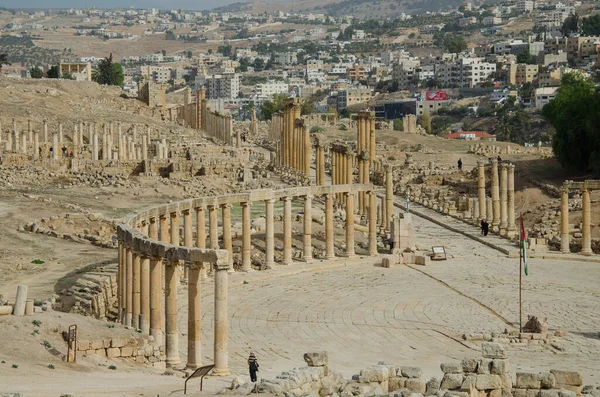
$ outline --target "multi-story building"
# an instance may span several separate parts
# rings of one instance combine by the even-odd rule
[[[167,67],[157,66],[141,66],[140,71],[141,75],[149,79],[154,82],[161,83],[167,83],[171,78],[171,68]]]
[[[487,16],[489,17],[484,17],[482,20],[482,24],[485,25],[498,25],[502,23],[502,18],[495,16]]]
[[[358,64],[354,64],[353,66],[348,68],[347,70],[347,74],[346,75],[349,80],[354,81],[365,81],[367,76],[366,72],[364,67]]]
[[[418,82],[415,73],[415,69],[421,65],[420,60],[416,59],[400,59],[393,67],[392,75],[392,79],[398,82],[400,89],[406,89],[415,88]]]
[[[531,12],[534,8],[534,4],[533,0],[517,0],[516,6],[516,10],[520,13],[526,13]]]
[[[538,65],[520,64],[510,64],[509,67],[509,76],[508,83],[514,85],[521,85],[527,83],[532,83],[538,76],[538,72],[539,68]]]
[[[237,98],[240,90],[239,75],[235,73],[230,73],[226,74],[222,74],[207,76],[205,84],[207,89],[207,95],[208,99],[230,99]]]
[[[285,65],[292,65],[297,63],[297,53],[295,52],[284,52],[282,53],[278,53],[274,54],[274,62],[278,64]]]
[[[276,94],[284,94],[288,93],[289,89],[289,85],[287,83],[276,81],[270,81],[266,83],[257,84],[255,90],[256,94],[261,97],[271,97]]]
[[[541,109],[545,105],[555,98],[558,91],[558,87],[546,87],[542,88],[537,88],[535,91],[535,104],[536,108]]]
[[[556,87],[560,86],[560,82],[562,77],[563,71],[562,67],[554,69],[540,70],[538,74],[538,79],[537,86],[541,88],[548,87]]]
[[[59,67],[60,75],[70,74],[75,80],[80,81],[91,81],[91,66],[90,62],[80,63],[66,63],[60,62]]]
[[[443,87],[472,88],[486,81],[490,75],[496,71],[496,64],[493,63],[483,62],[481,58],[462,58],[453,63],[449,63],[441,64],[436,67],[436,79]]]
[[[354,105],[367,102],[373,97],[373,90],[369,88],[361,87],[355,88],[350,88],[338,90],[337,95],[337,110],[339,111],[344,108]]]

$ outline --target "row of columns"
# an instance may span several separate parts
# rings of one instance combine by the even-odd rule
[[[492,159],[490,168],[491,174],[491,197],[486,197],[486,178],[485,169],[486,163],[483,161],[478,161],[478,197],[477,204],[473,206],[473,211],[472,218],[474,223],[478,224],[481,218],[487,218],[491,225],[492,231],[504,236],[511,238],[517,234],[517,230],[515,220],[515,203],[514,196],[515,192],[514,181],[514,171],[515,167],[513,164],[505,163],[500,163],[500,174],[497,159]]]
[[[289,168],[294,169],[302,173],[308,178],[310,175],[310,170],[312,151],[309,126],[305,125],[301,117],[301,101],[297,98],[293,98],[288,101],[284,110],[283,119],[283,128],[280,143],[277,148],[277,155],[280,165]]]
[[[167,365],[171,367],[180,367],[182,363],[179,354],[179,334],[177,292],[179,284],[178,275],[181,264],[180,259],[154,256],[141,249],[140,239],[132,239],[134,244],[128,244],[124,241],[119,241],[118,257],[118,302],[122,323],[135,328],[146,334],[152,335],[156,343],[164,347]],[[227,310],[228,288],[228,267],[215,264],[214,269],[215,298],[214,313],[214,374],[221,375],[228,375],[228,319]],[[188,343],[186,368],[195,369],[202,365],[201,352],[201,270],[208,264],[200,262],[193,262],[184,266],[189,269],[188,292]],[[156,235],[156,222],[150,222],[150,234]]]
[[[354,160],[354,155],[349,147],[345,145],[332,144],[330,149],[331,161],[331,185],[354,184],[353,172]],[[340,202],[344,201],[344,194],[337,194],[336,199]],[[364,196],[364,192],[359,192],[359,196]]]
[[[202,118],[201,122],[205,124],[205,128],[202,129],[210,136],[228,145],[233,145],[233,118],[230,114],[224,115],[214,112],[210,112],[207,107],[206,113],[202,112]],[[206,104],[206,101],[202,102]]]
[[[358,113],[357,130],[357,149],[358,171],[358,183],[370,183],[370,166],[373,165],[376,155],[375,122],[374,113],[369,111],[363,111]],[[364,194],[359,194],[359,202],[358,204],[360,213],[365,213],[368,203]]]

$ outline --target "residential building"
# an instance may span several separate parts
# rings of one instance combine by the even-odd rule
[[[364,67],[358,64],[354,64],[353,66],[348,68],[347,71],[347,78],[352,81],[365,81],[366,79],[366,72]]]
[[[369,88],[363,87],[352,88],[342,89],[337,91],[337,109],[338,111],[344,108],[358,104],[368,102],[373,96],[373,90]]]
[[[239,75],[235,73],[229,73],[227,74],[217,74],[206,77],[206,81],[207,95],[208,99],[232,99],[237,98],[240,90]]]
[[[297,53],[295,52],[284,52],[282,53],[278,53],[274,54],[274,62],[281,65],[292,65],[297,63]]]
[[[444,136],[445,139],[452,139],[473,140],[477,140],[496,141],[496,136],[488,133],[484,131],[459,131],[457,132],[451,133]]]
[[[545,105],[551,100],[555,98],[559,88],[557,87],[545,87],[541,88],[537,88],[535,91],[535,108],[541,109]]]
[[[255,89],[256,95],[263,97],[271,97],[276,94],[287,94],[290,86],[286,83],[278,81],[270,81],[266,83],[257,84]]]
[[[548,87],[559,87],[562,76],[564,72],[570,69],[555,68],[557,69],[544,70],[540,70],[538,74],[538,79],[537,86],[541,88]]]
[[[498,25],[502,23],[502,18],[495,16],[489,16],[482,19],[482,24],[485,25]]]
[[[512,85],[521,85],[527,83],[532,83],[538,76],[538,72],[539,68],[538,65],[520,64],[510,64],[509,67],[508,83]]]
[[[533,0],[517,0],[516,7],[517,12],[521,14],[531,12],[534,8],[534,4]]]
[[[171,78],[171,68],[167,67],[157,66],[141,66],[140,69],[141,75],[149,79],[154,82],[159,83],[167,83]]]
[[[66,63],[60,62],[59,67],[60,75],[70,74],[75,80],[80,81],[91,81],[91,66],[90,62],[80,63]]]
[[[417,59],[404,59],[400,59],[393,67],[392,76],[393,81],[398,81],[399,87],[401,89],[406,89],[415,88],[418,82],[415,73],[415,69],[420,66],[421,62]]]

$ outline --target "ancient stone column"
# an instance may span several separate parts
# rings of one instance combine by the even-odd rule
[[[354,192],[347,192],[346,195],[346,256],[350,258],[355,256],[354,239]]]
[[[303,258],[305,262],[312,262],[312,199],[312,195],[307,195],[304,199],[304,218],[303,222],[304,230],[304,238],[303,243],[304,249]]]
[[[588,189],[583,189],[582,194],[582,246],[581,253],[585,255],[592,255],[593,253],[591,247],[591,231],[590,227],[591,219],[591,212],[590,193]]]
[[[369,255],[373,256],[377,255],[377,227],[376,200],[376,196],[375,192],[371,191],[367,195],[369,199],[368,214],[368,225],[369,251]]]
[[[183,210],[184,226],[184,246],[189,247],[193,247],[193,229],[192,214],[190,210]],[[187,283],[189,271],[188,267],[184,267],[184,279]]]
[[[165,285],[165,295],[166,345],[166,365],[173,368],[181,364],[180,358],[179,357],[178,324],[177,289],[177,269],[179,262],[178,260],[173,260],[166,266]]]
[[[150,335],[154,337],[155,342],[161,347],[163,344],[163,325],[162,314],[163,310],[162,299],[163,292],[162,283],[162,269],[163,267],[162,258],[154,257],[150,261]]]
[[[242,258],[241,271],[247,272],[252,270],[251,265],[251,203],[247,202],[241,203],[242,209]]]
[[[44,119],[43,122],[43,142],[46,143],[48,142],[48,129],[47,120]]]
[[[492,159],[491,164],[491,188],[493,215],[491,225],[494,232],[499,232],[500,216],[500,199],[499,188],[498,167],[498,163],[497,159]]]
[[[561,189],[561,252],[566,253],[570,253],[570,246],[569,223],[569,205],[568,188],[563,186]]]
[[[337,173],[337,165],[336,152],[334,151],[332,146],[330,150],[331,166],[330,170],[331,174],[331,185],[336,185],[337,183],[336,177]]]
[[[58,160],[59,156],[59,151],[61,150],[59,146],[59,143],[57,134],[53,134],[52,139],[53,137],[53,150],[52,154],[53,160]]]
[[[492,197],[486,197],[486,208],[487,212],[486,217],[488,221],[489,222],[493,217]]]
[[[141,271],[140,280],[140,308],[139,327],[144,334],[149,334],[150,324],[150,258],[146,257],[142,257],[141,260],[140,273]]]
[[[386,209],[385,230],[390,230],[390,222],[391,218],[394,213],[393,200],[393,175],[391,166],[386,164],[385,168],[386,176]]]
[[[479,206],[479,202],[478,198],[475,198],[473,202],[472,223],[479,226],[480,218]]]
[[[132,326],[133,300],[133,294],[134,296],[133,287],[134,286],[133,279],[133,253],[131,247],[126,247],[126,300],[126,304],[125,326]]]
[[[134,251],[133,256],[133,295],[132,318],[132,326],[135,330],[140,328],[139,323],[140,316],[141,296],[141,259],[138,253]]]
[[[179,246],[180,244],[179,218],[178,214],[175,212],[171,213],[170,214],[170,242],[172,245]]]
[[[486,205],[485,182],[485,165],[484,161],[480,160],[478,162],[478,190],[479,212],[481,217],[485,217],[487,214]]]
[[[230,204],[221,204],[222,213],[223,235],[223,249],[227,250],[229,254],[228,258],[229,264],[229,271],[232,272],[234,271],[233,264],[233,250],[232,246],[231,223],[231,208]]]
[[[283,265],[289,265],[293,263],[292,254],[292,217],[291,198],[289,197],[282,198],[284,203],[283,224]]]
[[[117,290],[118,312],[118,316],[117,321],[123,324],[125,320],[124,312],[123,310],[125,306],[124,297],[125,299],[125,284],[124,286],[125,277],[126,257],[123,242],[119,240],[118,245],[118,259],[117,282]]]
[[[59,144],[62,145],[64,141],[63,132],[63,128],[62,123],[60,120],[58,123],[58,134]]]
[[[206,224],[205,209],[202,207],[195,207],[196,213],[196,248],[206,248]]]
[[[321,186],[325,186],[326,182],[325,171],[325,151],[324,147],[320,146],[318,147],[319,153],[319,157],[320,171],[319,169],[320,175],[320,184]]]
[[[40,149],[39,142],[39,134],[36,130],[36,132],[34,132],[33,141],[33,156],[34,160],[39,160],[40,158],[39,153]],[[1,134],[1,130],[0,132]]]
[[[508,165],[503,163],[500,166],[500,222],[499,227],[501,236],[507,236],[508,218],[508,179]]]
[[[515,222],[515,191],[514,176],[515,164],[509,164],[508,167],[507,190],[507,216],[508,220],[507,231],[507,236],[512,239],[517,233],[517,228]]]
[[[303,130],[304,140],[304,149],[303,153],[304,165],[304,172],[308,179],[310,177],[311,171],[311,157],[312,151],[310,135],[310,131],[308,126],[304,126]]]
[[[160,228],[160,241],[169,243],[168,242],[170,241],[169,230],[169,226],[167,217],[165,215],[161,215],[159,216]]]
[[[217,265],[215,269],[214,316],[214,362],[215,366],[212,373],[218,376],[225,376],[229,374],[228,363],[228,270],[228,265]]]
[[[265,244],[266,248],[265,253],[265,265],[268,267],[272,267],[274,264],[274,200],[270,199],[265,201],[266,211]]]
[[[376,159],[376,142],[375,121],[375,117],[373,113],[372,113],[369,118],[369,127],[370,132],[369,136],[370,140],[369,145],[369,151],[370,159],[369,157],[370,165],[373,166]]]
[[[147,160],[148,158],[148,138],[146,135],[142,135],[142,160]]]
[[[201,273],[202,263],[198,262],[192,264],[189,270],[188,287],[188,347],[187,368],[192,369],[198,369],[201,365]]]
[[[23,131],[21,138],[21,145],[20,152],[24,154],[28,153],[27,152],[27,135]]]
[[[236,132],[236,146],[237,148],[241,148],[241,131],[238,129]]]
[[[326,225],[325,229],[326,233],[326,250],[325,259],[331,259],[335,258],[334,242],[335,238],[334,232],[333,205],[333,194],[326,194],[325,196],[326,212],[325,210]]]
[[[218,249],[218,215],[217,210],[218,212],[217,206],[208,206],[209,214],[209,249]]]
[[[92,160],[98,161],[97,160],[99,159],[98,152],[98,137],[96,133],[93,134],[92,149]],[[55,145],[54,151],[54,155],[57,155],[58,151],[58,149]],[[55,138],[55,135],[52,137]]]
[[[17,285],[17,292],[14,305],[12,314],[16,316],[25,316],[25,310],[27,299],[28,287],[25,285]]]

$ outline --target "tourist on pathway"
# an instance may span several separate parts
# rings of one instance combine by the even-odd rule
[[[502,160],[500,155],[498,155],[497,160],[499,164],[500,162],[501,164]]]
[[[489,224],[486,218],[483,218],[481,222],[481,230],[483,235],[486,237],[489,231]]]
[[[462,169],[462,161],[459,157],[458,164],[458,170],[461,171]]]
[[[257,381],[257,376],[256,374],[259,370],[259,365],[256,357],[254,353],[255,352],[250,352],[250,354],[248,360],[249,370],[252,383]]]

